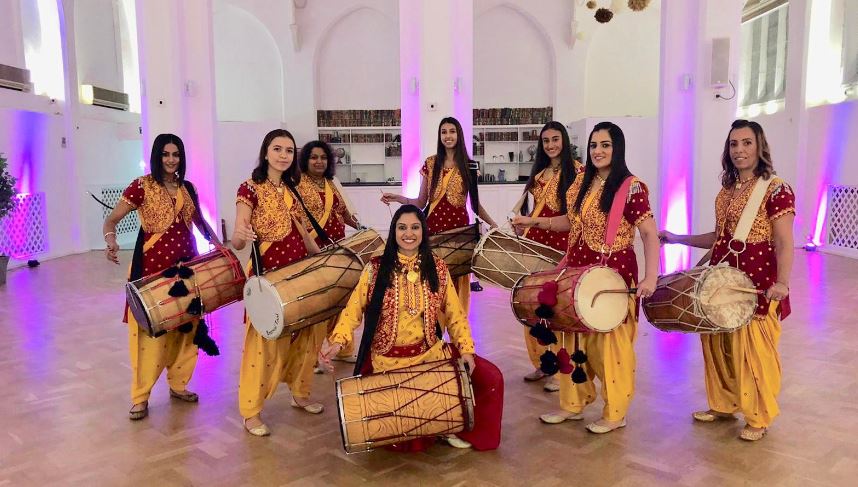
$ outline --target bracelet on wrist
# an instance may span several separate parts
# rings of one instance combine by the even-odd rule
[[[114,235],[114,237],[116,236],[116,232],[108,232],[104,234],[103,238],[105,239],[110,235]]]

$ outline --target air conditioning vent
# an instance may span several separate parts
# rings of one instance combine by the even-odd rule
[[[81,85],[80,92],[81,102],[88,104],[127,111],[129,107],[128,95],[126,93],[114,91],[90,85]]]
[[[0,64],[0,87],[31,93],[33,86],[30,80],[30,74],[29,70],[6,65]]]

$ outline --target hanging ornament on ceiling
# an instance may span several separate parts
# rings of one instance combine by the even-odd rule
[[[630,10],[638,12],[643,10],[649,6],[651,0],[628,0],[628,6]]]
[[[604,8],[599,8],[596,12],[594,16],[596,20],[600,23],[606,23],[610,21],[613,17],[613,13],[610,9]]]

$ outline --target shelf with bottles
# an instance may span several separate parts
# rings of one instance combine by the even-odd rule
[[[540,129],[543,125],[530,124],[526,125],[496,125],[474,126],[472,151],[474,158],[486,164],[528,164],[533,163]]]
[[[383,127],[318,127],[318,139],[329,143],[332,147],[339,177],[344,182],[375,182],[382,183],[389,182],[391,177],[395,181],[401,179],[401,131],[399,126],[385,126]]]

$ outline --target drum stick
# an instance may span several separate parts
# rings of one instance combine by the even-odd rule
[[[392,218],[392,211],[390,208],[389,204],[386,204],[387,207],[389,212],[390,217]],[[381,192],[382,197],[384,197],[384,191],[380,188],[379,187],[380,194]]]
[[[592,308],[595,304],[596,299],[601,295],[607,293],[612,294],[634,294],[637,292],[637,288],[632,288],[628,289],[620,289],[604,290],[598,291],[592,298],[591,306]]]

